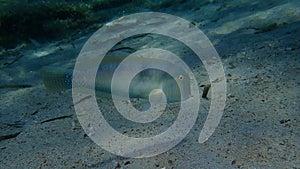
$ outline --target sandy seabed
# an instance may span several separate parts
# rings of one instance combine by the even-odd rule
[[[193,128],[183,141],[169,151],[150,158],[134,159],[116,156],[98,146],[86,135],[78,121],[74,109],[70,90],[60,93],[52,93],[46,90],[42,83],[39,73],[42,66],[51,65],[69,67],[73,65],[82,46],[91,35],[81,36],[72,43],[58,42],[26,47],[17,51],[19,58],[13,61],[15,53],[1,60],[0,77],[0,154],[1,168],[295,168],[300,168],[300,109],[299,105],[300,67],[300,6],[298,1],[290,1],[286,3],[278,4],[261,11],[249,11],[237,16],[238,11],[230,11],[223,10],[224,17],[219,16],[218,20],[206,19],[200,19],[219,6],[213,3],[203,7],[208,13],[202,13],[198,11],[188,12],[172,12],[194,22],[211,40],[219,54],[223,64],[227,80],[227,99],[224,114],[214,134],[203,144],[198,144],[198,137],[208,112],[210,100],[202,99],[198,118]],[[120,116],[110,116],[110,124],[122,131],[135,136],[154,136],[157,130],[164,130],[177,117],[173,110],[177,107],[170,106],[164,114],[165,119],[149,125],[127,126],[120,122]],[[156,36],[149,35],[132,42],[124,42],[121,46],[134,46],[138,43],[145,43],[145,47],[158,47],[165,44],[163,39],[155,39]],[[202,93],[203,85],[207,85],[207,75],[201,62],[192,66],[196,76],[200,79],[199,86]],[[106,112],[112,112],[112,102],[104,98],[99,98],[98,103],[102,110]],[[167,43],[167,47],[183,54],[183,57],[187,57],[176,44]]]

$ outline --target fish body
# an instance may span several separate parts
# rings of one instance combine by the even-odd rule
[[[190,97],[191,94],[190,89],[190,80],[185,77],[189,77],[186,71],[182,70],[178,66],[178,72],[175,78],[174,78],[166,72],[156,69],[146,69],[138,73],[132,80],[130,84],[129,91],[125,91],[122,86],[122,84],[117,84],[117,95],[126,97],[129,93],[129,98],[136,98],[149,99],[149,93],[155,89],[161,89],[164,93],[166,97],[168,103],[177,102],[184,100]],[[41,69],[41,74],[43,82],[46,88],[52,91],[63,91],[72,88],[73,69],[69,69],[58,67],[47,66]],[[112,56],[107,59],[103,59],[97,71],[95,82],[95,87],[96,93],[100,93],[111,94],[111,84],[113,75],[120,63],[125,57],[118,57]],[[151,58],[139,58],[126,63],[126,71],[118,72],[122,74],[118,76],[125,80],[128,78],[128,74],[132,73],[134,65],[143,65],[147,66],[149,64],[158,63],[164,66],[175,66],[172,63],[165,60],[159,60]],[[77,71],[81,71],[83,78],[89,78],[85,75],[94,68],[87,68],[83,70],[74,70]],[[81,85],[86,88],[85,84]]]

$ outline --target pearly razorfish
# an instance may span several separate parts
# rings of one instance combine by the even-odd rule
[[[149,99],[149,95],[152,90],[157,89],[161,89],[164,93],[166,97],[167,102],[170,103],[182,101],[187,99],[191,96],[190,81],[188,77],[188,73],[178,66],[177,67],[169,61],[163,60],[159,60],[159,64],[161,64],[164,66],[170,66],[177,70],[176,78],[174,78],[169,74],[161,70],[155,69],[147,69],[140,72],[134,77],[130,83],[129,91],[120,91],[116,94],[123,96],[129,92],[130,98],[136,98]],[[73,70],[59,67],[46,66],[42,68],[41,73],[42,79],[44,84],[46,88],[52,91],[62,91],[73,88],[72,87]],[[110,56],[103,59],[98,69],[97,74],[95,80],[95,89],[96,93],[107,94],[111,94],[111,87],[112,77],[114,72],[120,63],[125,57],[121,56]],[[131,66],[138,64],[143,64],[158,63],[157,59],[151,58],[141,58],[133,60],[126,62],[126,70],[128,67],[128,72],[122,72],[122,77],[126,79],[126,73],[130,73]],[[88,71],[88,67],[87,70],[75,70],[78,71]],[[117,84],[118,86],[123,84]]]

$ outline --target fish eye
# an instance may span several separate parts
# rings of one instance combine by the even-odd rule
[[[179,75],[178,80],[180,80],[180,81],[184,79],[183,75]]]

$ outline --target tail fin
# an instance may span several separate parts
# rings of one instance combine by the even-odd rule
[[[66,69],[62,68],[54,67],[47,66],[42,68],[41,73],[42,80],[46,88],[50,90],[51,91],[58,92],[73,88],[72,87],[72,73],[73,73],[71,69]]]

